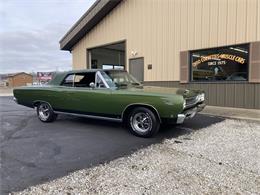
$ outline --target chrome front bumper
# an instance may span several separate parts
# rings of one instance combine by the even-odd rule
[[[18,103],[16,98],[14,97],[13,96],[13,101],[17,103]]]
[[[177,119],[176,123],[178,124],[182,124],[183,123],[185,119],[189,119],[194,117],[197,113],[203,110],[206,105],[203,103],[204,104],[200,104],[193,108],[187,110],[180,114],[179,113]]]

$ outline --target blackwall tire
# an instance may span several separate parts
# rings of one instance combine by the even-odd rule
[[[43,122],[52,122],[57,119],[57,114],[55,114],[52,108],[48,103],[42,102],[37,105],[37,115],[39,119]]]
[[[127,125],[130,132],[135,135],[140,137],[144,137],[147,138],[152,137],[158,133],[160,126],[160,122],[158,118],[154,112],[147,108],[143,107],[137,107],[131,111],[127,119]]]

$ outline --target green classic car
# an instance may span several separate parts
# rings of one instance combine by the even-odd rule
[[[189,90],[185,89],[144,86],[124,70],[79,70],[57,73],[51,81],[47,85],[39,86],[22,87],[14,89],[14,100],[19,104],[32,108],[36,108],[38,117],[42,122],[51,122],[55,120],[58,114],[67,114],[86,117],[111,120],[124,122],[128,127],[131,133],[143,137],[150,137],[154,135],[158,132],[161,123],[168,122],[180,124],[187,118],[191,118],[205,107],[204,101],[205,97],[204,92],[199,90]]]

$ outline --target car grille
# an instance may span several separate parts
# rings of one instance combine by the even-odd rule
[[[185,98],[186,102],[186,104],[185,108],[188,108],[193,106],[197,104],[198,102],[197,96],[193,96],[195,97]]]

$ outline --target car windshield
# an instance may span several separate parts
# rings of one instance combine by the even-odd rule
[[[110,77],[114,84],[118,87],[122,87],[137,86],[141,86],[141,83],[131,75],[125,71],[108,71],[106,72],[109,77]]]

